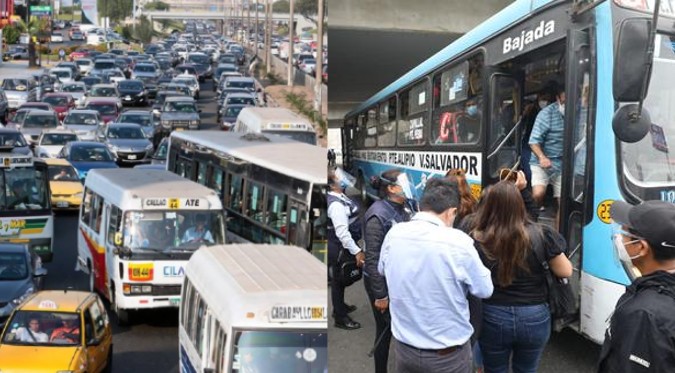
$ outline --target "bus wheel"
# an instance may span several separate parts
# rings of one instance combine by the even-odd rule
[[[111,293],[111,307],[114,311],[117,317],[117,322],[118,326],[128,326],[130,322],[130,315],[128,310],[123,309],[119,308],[115,298],[115,291],[113,286]]]
[[[365,205],[367,201],[367,194],[365,177],[361,171],[359,171],[358,184],[359,195],[362,203],[365,207]]]

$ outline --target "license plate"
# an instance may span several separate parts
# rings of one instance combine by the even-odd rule
[[[180,298],[170,298],[169,301],[171,306],[176,306],[176,307],[180,306]]]
[[[57,201],[56,206],[60,208],[64,208],[69,206],[69,203],[66,201]]]
[[[128,159],[132,160],[136,160],[137,158],[137,156],[135,155],[130,155],[129,154]]]

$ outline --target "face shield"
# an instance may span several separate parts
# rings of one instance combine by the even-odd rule
[[[419,211],[415,186],[411,181],[412,180],[407,173],[402,173],[397,176],[395,184],[401,188],[400,196],[405,198],[405,203],[408,208],[413,212]]]
[[[343,191],[350,187],[354,187],[356,179],[351,175],[339,167],[334,170],[333,176],[334,174],[334,180],[335,184],[340,186]]]

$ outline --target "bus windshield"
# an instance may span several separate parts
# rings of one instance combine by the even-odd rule
[[[45,172],[34,167],[23,167],[25,168],[0,169],[1,176],[0,181],[0,211],[33,210],[37,210],[46,209],[49,205],[48,194],[45,186],[47,185],[45,180],[46,176]]]
[[[675,36],[657,35],[654,61],[649,89],[644,105],[650,116],[652,124],[648,135],[636,143],[622,143],[621,147],[623,166],[623,171],[630,184],[629,188],[638,196],[645,197],[644,189],[657,186],[670,186],[675,185],[675,159],[669,159],[669,146],[675,146],[675,109],[675,95],[670,84],[675,78]]]
[[[314,132],[294,131],[286,131],[282,130],[278,131],[270,130],[265,130],[264,133],[272,134],[277,135],[291,139],[297,141],[313,145],[317,145],[316,139],[316,135]]]
[[[224,244],[224,218],[221,210],[203,211],[192,210],[186,211],[155,210],[151,211],[129,211],[125,213],[123,233],[124,241],[124,247],[132,250],[168,251],[179,249],[186,249],[193,250],[203,245],[211,246],[217,244]]]
[[[235,343],[231,369],[232,372],[295,372],[322,373],[327,371],[327,331],[315,331],[238,331],[235,337]]]

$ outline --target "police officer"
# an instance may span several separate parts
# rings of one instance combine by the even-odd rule
[[[378,264],[380,257],[380,250],[386,234],[394,224],[410,220],[412,212],[405,203],[411,198],[410,192],[410,184],[406,175],[396,168],[385,172],[371,182],[372,187],[378,190],[381,199],[372,204],[365,214],[365,249],[366,261],[364,269],[364,283],[371,305],[376,324],[375,351],[375,373],[386,373],[390,342],[391,338],[390,321],[388,306],[388,291],[385,278],[378,271]]]
[[[335,327],[350,330],[358,329],[362,326],[347,314],[356,310],[356,306],[348,305],[344,302],[344,295],[345,287],[338,275],[338,257],[343,250],[347,250],[356,257],[357,266],[362,267],[366,256],[356,242],[361,238],[361,223],[359,217],[359,210],[357,204],[344,193],[347,187],[354,184],[342,169],[330,168],[328,175],[328,182],[330,189],[327,195],[328,234],[327,232],[328,244],[329,266],[333,274],[333,280],[331,286],[331,294],[335,320]]]

